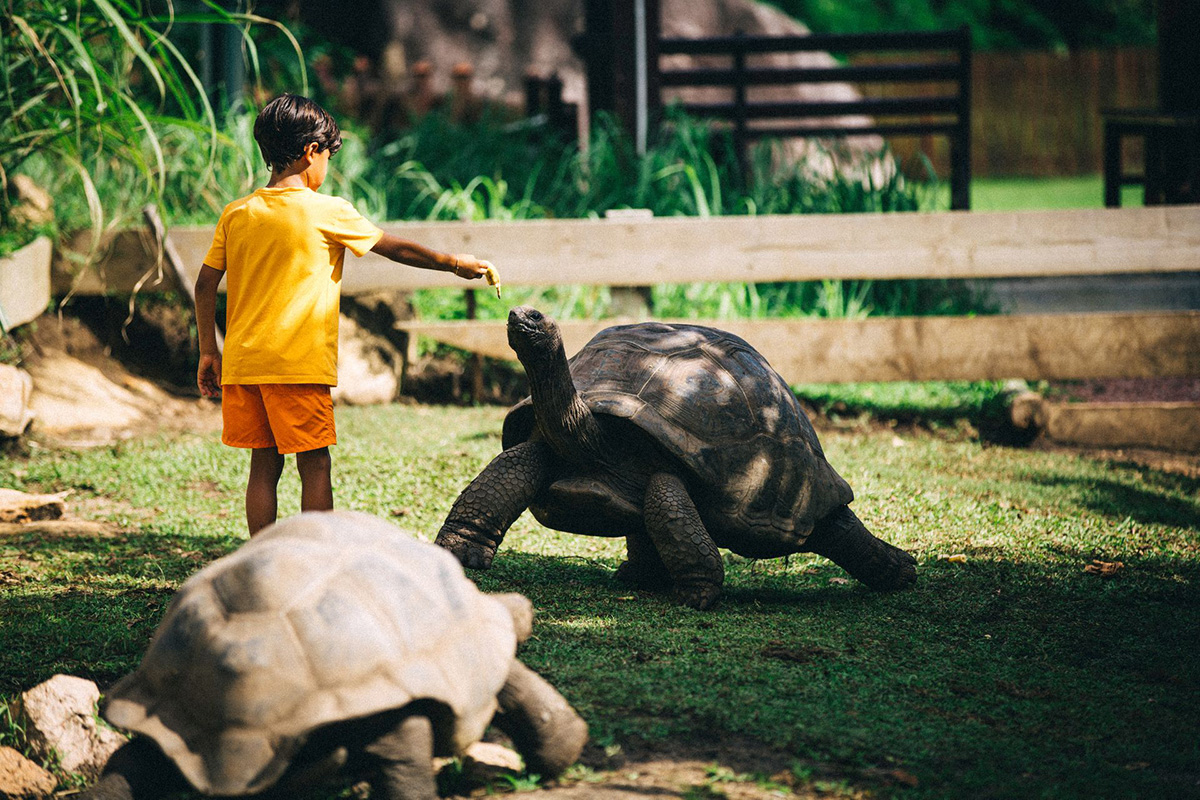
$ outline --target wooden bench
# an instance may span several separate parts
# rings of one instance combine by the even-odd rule
[[[681,107],[693,116],[729,121],[740,153],[751,140],[766,137],[839,137],[868,134],[887,136],[935,134],[949,136],[951,157],[951,209],[970,208],[970,100],[971,42],[968,28],[951,31],[878,33],[870,34],[814,34],[798,36],[729,36],[692,39],[664,38],[658,44],[659,55],[725,56],[729,66],[659,70],[658,83],[662,88],[719,87],[730,89],[733,99],[720,102],[684,102]],[[757,87],[835,82],[846,83],[911,84],[917,82],[940,82],[952,86],[951,92],[936,96],[909,96],[837,101],[757,101],[748,99],[748,90]],[[804,52],[857,53],[882,51],[908,53],[937,51],[951,54],[932,61],[808,67],[748,66],[747,61],[755,55]],[[850,115],[866,115],[884,120],[856,127],[830,121]]]

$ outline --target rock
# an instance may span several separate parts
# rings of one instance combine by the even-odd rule
[[[1046,426],[1047,416],[1045,401],[1040,394],[1030,391],[1013,394],[1010,401],[1010,416],[1013,426],[1019,429],[1035,433]]]
[[[62,494],[30,494],[15,490],[0,488],[0,523],[23,523],[57,519],[63,516],[65,508]]]
[[[522,770],[521,757],[511,749],[495,743],[477,742],[469,747],[462,757],[462,766],[464,774],[469,780],[484,783],[503,775],[519,775]]]
[[[220,428],[220,406],[207,401],[176,396],[163,389],[156,383],[131,373],[122,363],[107,353],[105,347],[87,327],[75,318],[43,315],[33,331],[34,352],[27,358],[25,365],[34,382],[30,405],[35,417],[29,431],[30,436],[61,446],[82,447],[104,445],[142,433],[170,430],[206,431]]]
[[[122,735],[97,723],[95,708],[100,696],[97,686],[89,680],[61,674],[21,694],[20,713],[25,723],[26,736],[33,753],[44,759],[50,758],[52,751],[57,754],[58,762],[64,771],[82,773],[90,777],[96,777],[111,754],[127,740]]]
[[[31,365],[35,381],[32,403],[37,420],[33,430],[53,432],[129,427],[140,421],[154,406],[152,401],[112,381],[97,367],[68,355],[56,354]]]
[[[18,174],[11,177],[11,184],[16,201],[12,212],[14,221],[35,226],[46,225],[54,222],[53,198],[49,193],[27,176]]]
[[[14,749],[0,746],[0,800],[34,800],[51,796],[57,785],[57,781],[52,774]]]
[[[382,9],[380,27],[389,32],[391,44],[400,46],[407,59],[430,61],[429,88],[436,96],[452,90],[453,65],[464,60],[475,65],[474,88],[480,94],[516,106],[521,105],[526,74],[557,75],[563,82],[563,101],[577,104],[585,102],[586,84],[584,65],[571,42],[582,29],[584,4],[579,0],[544,0],[535,4],[510,0],[478,0],[470,5],[473,13],[465,12],[462,0],[436,0],[416,5],[406,0],[384,0],[363,5]],[[662,35],[669,38],[727,36],[739,31],[752,35],[782,36],[807,34],[809,28],[772,5],[754,0],[661,0]],[[862,94],[853,84],[830,82],[754,87],[751,100],[795,102],[860,100]],[[837,62],[829,53],[803,52],[757,55],[756,64],[775,67],[830,66]],[[806,139],[790,139],[785,147],[786,155],[805,158],[812,169],[822,175],[832,168],[827,154]],[[825,140],[825,145],[847,150],[852,157],[873,156],[884,144],[876,134],[841,140]],[[664,91],[664,102],[683,97],[692,102],[727,101],[729,91],[708,87]],[[700,55],[675,55],[663,57],[664,66],[677,69],[713,66],[713,57]],[[335,14],[322,20],[313,15],[309,23],[338,25]],[[869,118],[855,117],[857,124],[868,124]]]
[[[23,434],[34,416],[29,404],[33,389],[33,378],[25,371],[12,365],[0,364],[0,437],[14,438]]]
[[[390,404],[397,396],[400,386],[401,357],[395,348],[385,339],[360,326],[348,317],[342,316],[340,320],[338,370],[338,385],[331,391],[335,403],[355,405]]]

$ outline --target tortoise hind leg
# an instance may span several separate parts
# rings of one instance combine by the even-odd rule
[[[689,606],[701,610],[711,607],[720,595],[724,577],[723,563],[717,546],[706,529],[682,481],[671,473],[659,473],[652,476],[647,485],[644,501],[644,514],[646,530],[673,582],[676,599]]]
[[[375,762],[375,776],[371,781],[371,796],[387,800],[435,800],[438,796],[432,762],[434,745],[433,729],[430,719],[423,714],[407,714],[402,717],[395,726],[364,747],[363,752]]]
[[[871,534],[848,506],[842,506],[816,523],[803,549],[826,557],[843,568],[853,577],[874,590],[887,591],[905,588],[916,581],[916,559],[905,551],[885,542]]]
[[[630,588],[654,592],[670,590],[672,584],[671,577],[652,541],[644,530],[626,536],[627,560],[620,565],[615,574],[616,580]]]

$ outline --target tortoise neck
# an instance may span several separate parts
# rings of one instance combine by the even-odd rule
[[[579,393],[572,379],[563,347],[560,343],[553,357],[530,368],[526,365],[535,413],[539,426],[551,447],[560,455],[572,461],[591,461],[599,457],[603,450],[603,432],[596,418]]]

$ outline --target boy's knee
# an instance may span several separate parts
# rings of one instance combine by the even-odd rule
[[[251,471],[268,476],[274,475],[276,481],[282,473],[285,458],[274,448],[259,448],[252,451],[251,464]]]
[[[331,456],[328,447],[324,447],[313,450],[296,453],[297,465],[298,470],[302,473],[312,470],[321,470],[328,469],[331,463]]]

